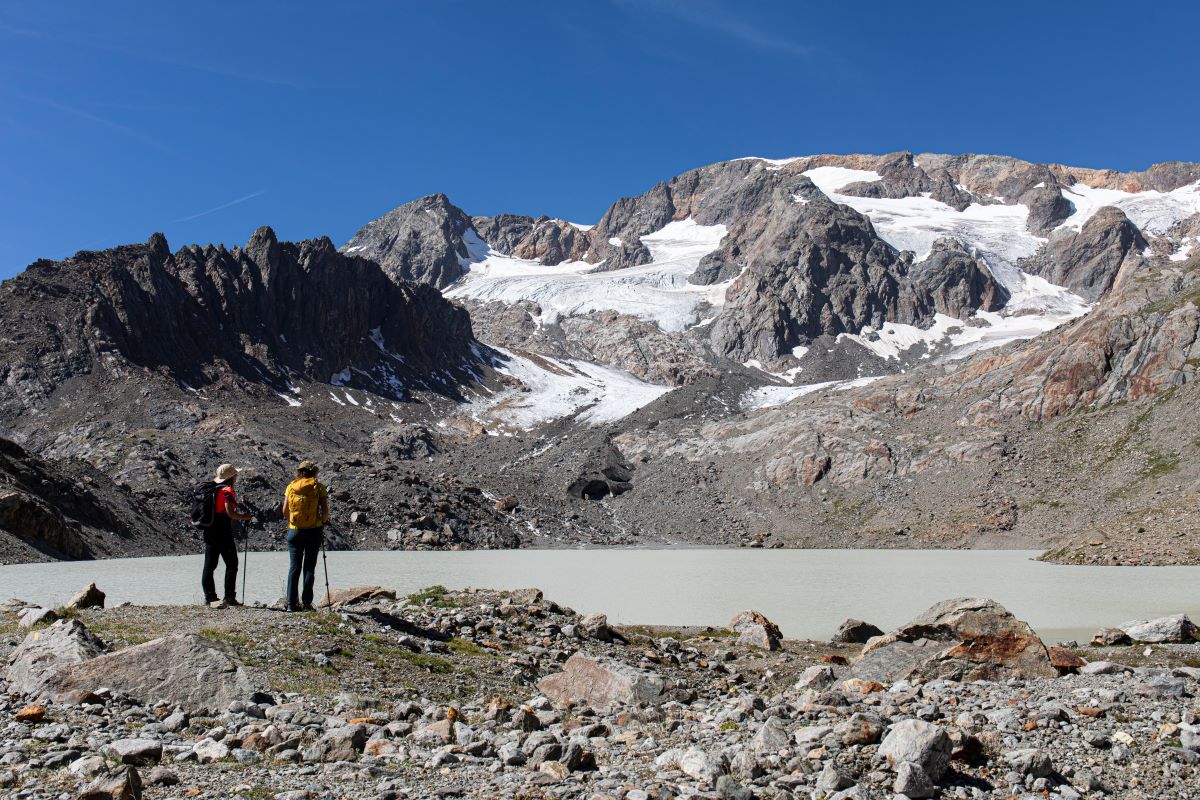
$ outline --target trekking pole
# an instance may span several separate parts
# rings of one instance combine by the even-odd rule
[[[325,607],[330,609],[332,602],[329,579],[325,543],[324,529],[322,529],[321,544],[321,550],[324,570],[326,589],[326,600]]]
[[[243,563],[242,568],[242,586],[241,601],[246,604],[247,601],[246,591],[248,568],[249,536],[249,527],[243,524],[243,534],[245,539]]]

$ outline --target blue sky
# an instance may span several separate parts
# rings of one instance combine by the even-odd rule
[[[1045,2],[754,2],[750,0],[606,0],[504,3],[445,0],[414,2],[55,2],[14,0],[0,7],[0,278],[13,275],[33,260],[140,240],[161,229],[175,248],[193,242],[243,243],[254,228],[267,223],[289,240],[327,234],[340,246],[366,221],[423,194],[442,190],[469,213],[541,213],[593,223],[611,202],[694,166],[748,154],[776,157],[824,152],[988,152],[1088,166],[1135,169],[1163,160],[1200,160],[1199,55],[1200,6],[1189,3]]]

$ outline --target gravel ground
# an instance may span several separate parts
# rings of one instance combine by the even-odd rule
[[[407,599],[382,597],[331,611],[289,614],[265,608],[125,607],[72,614],[115,649],[165,635],[192,633],[231,651],[269,691],[210,715],[192,714],[170,702],[98,690],[82,703],[50,702],[38,720],[17,720],[28,699],[0,693],[0,793],[13,798],[78,798],[87,786],[127,779],[120,762],[135,765],[145,798],[575,798],[625,800],[652,798],[892,798],[901,780],[907,797],[982,798],[1043,797],[1200,798],[1200,742],[1189,727],[1200,717],[1200,644],[1076,649],[1100,673],[1034,680],[876,684],[846,679],[860,645],[786,641],[774,652],[744,643],[727,628],[610,627],[601,617],[584,618],[530,590],[449,592],[434,588]],[[616,686],[626,674],[654,675],[662,694],[651,702],[561,702],[541,679],[561,672],[575,653],[593,659]],[[881,756],[913,731],[945,743],[948,763],[932,785],[922,788],[918,769]],[[25,636],[10,609],[0,616],[0,656],[8,657]],[[920,769],[939,773],[936,757]]]

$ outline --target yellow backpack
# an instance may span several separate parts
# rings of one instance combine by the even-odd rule
[[[308,477],[294,480],[288,487],[287,491],[288,505],[288,519],[289,527],[297,529],[306,529],[320,527],[323,523],[319,502],[320,498],[319,485],[315,478]]]

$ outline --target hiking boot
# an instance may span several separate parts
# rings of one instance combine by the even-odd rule
[[[314,606],[310,603],[303,605],[301,610],[306,612],[315,611]]]
[[[240,607],[244,605],[235,598],[228,598],[224,600],[224,605],[231,607]]]
[[[297,605],[288,605],[284,611],[291,612],[300,612],[303,610],[301,606]]]

